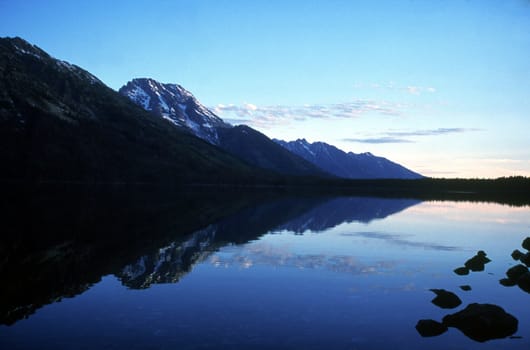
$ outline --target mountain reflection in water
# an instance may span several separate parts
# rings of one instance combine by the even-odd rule
[[[289,197],[260,193],[232,192],[212,193],[207,191],[174,193],[170,196],[159,192],[97,191],[54,191],[13,193],[3,198],[3,212],[7,220],[3,221],[0,272],[4,286],[1,292],[0,323],[11,324],[30,315],[42,306],[83,292],[109,274],[114,274],[129,288],[147,288],[154,283],[175,283],[192,269],[193,265],[203,260],[223,246],[251,241],[272,230],[289,230],[299,233],[309,230],[321,231],[344,222],[358,221],[363,222],[380,219],[419,203],[415,200],[365,198]]]
[[[336,197],[263,191],[203,190],[171,192],[121,190],[88,190],[14,193],[3,198],[0,273],[3,282],[0,295],[0,347],[10,348],[21,341],[20,349],[32,349],[41,341],[70,348],[81,336],[108,329],[107,340],[90,340],[88,347],[105,348],[118,341],[118,347],[139,348],[264,348],[291,349],[296,348],[381,349],[395,343],[397,348],[424,349],[443,349],[451,342],[455,349],[473,349],[479,341],[485,350],[499,347],[527,348],[530,317],[517,306],[524,304],[526,263],[528,240],[520,247],[522,231],[530,226],[528,207],[513,208],[490,203],[452,202],[421,202],[417,200],[363,197]],[[140,342],[121,340],[132,332],[142,334]],[[487,316],[494,328],[481,326],[478,320]],[[77,329],[67,316],[80,313]],[[109,319],[103,322],[98,310],[102,309]],[[68,341],[62,338],[65,332],[71,334]],[[48,327],[46,319],[58,323]],[[29,335],[23,342],[20,333]],[[512,289],[501,285],[519,285]]]

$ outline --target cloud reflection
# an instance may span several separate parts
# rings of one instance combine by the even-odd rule
[[[294,268],[302,270],[319,270],[357,275],[366,274],[376,274],[383,273],[395,267],[399,262],[392,260],[383,260],[374,262],[371,264],[365,264],[359,261],[356,257],[347,255],[307,254],[299,254],[291,251],[285,247],[279,247],[264,243],[257,243],[246,246],[244,249],[239,249],[232,254],[225,252],[217,253],[210,256],[209,261],[213,266],[224,268],[236,267],[247,269],[257,265],[268,265],[270,266]]]
[[[427,250],[446,251],[457,251],[462,249],[458,247],[444,245],[433,243],[419,242],[411,241],[403,239],[401,235],[385,233],[381,232],[358,232],[354,233],[344,233],[340,235],[345,236],[360,237],[383,240],[391,244],[402,246],[418,248],[422,248]]]

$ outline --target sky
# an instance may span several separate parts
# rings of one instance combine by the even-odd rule
[[[517,175],[530,176],[530,0],[387,0],[360,1],[346,0],[176,0],[144,1],[0,0],[0,36],[20,36],[56,57],[84,68],[116,90],[133,78],[150,77],[163,83],[179,83],[224,119],[234,124],[247,124],[272,138],[291,140],[304,138],[311,142],[322,141],[355,153],[368,152],[390,159],[426,176],[488,178]]]

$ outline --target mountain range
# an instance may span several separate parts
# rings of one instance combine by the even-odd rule
[[[385,159],[368,154],[354,155],[323,143],[310,144],[303,140],[293,142],[275,141],[246,125],[231,126],[198,101],[189,91],[176,84],[165,84],[146,78],[132,80],[117,92],[108,87],[95,76],[79,67],[51,56],[41,49],[20,38],[0,38],[0,138],[2,142],[0,161],[8,165],[0,175],[1,180],[16,181],[104,183],[261,183],[276,183],[288,175],[322,178],[415,178],[419,175]]]
[[[271,181],[276,175],[256,168],[161,118],[157,118],[107,86],[93,75],[79,67],[54,58],[39,48],[19,38],[0,38],[0,161],[3,165],[0,179],[9,181],[34,182],[129,183],[242,183]]]
[[[175,84],[164,84],[148,78],[138,78],[129,82],[118,90],[121,94],[128,97],[133,102],[156,116],[167,120],[194,135],[218,147],[256,167],[290,175],[330,176],[326,172],[299,156],[290,152],[277,144],[263,134],[245,125],[233,126],[225,122],[202,104],[190,93],[179,85]]]
[[[272,140],[263,134],[245,125],[233,126],[225,122],[214,113],[203,105],[189,92],[179,85],[175,84],[164,84],[148,78],[136,78],[120,88],[119,92],[146,110],[187,130],[191,133],[215,145],[257,167],[273,170],[277,172],[294,175],[316,175],[321,176],[332,175],[337,177],[353,179],[365,179],[386,178],[409,179],[421,178],[421,175],[385,158],[375,156],[369,153],[355,154],[351,152],[347,153],[331,145],[321,142],[309,143],[304,139],[288,142],[276,139]]]
[[[293,153],[298,155],[319,167],[329,173],[341,178],[358,179],[380,179],[385,178],[408,179],[415,179],[422,178],[423,176],[404,167],[385,158],[375,156],[370,153],[366,153],[356,154],[352,152],[347,153],[341,150],[336,147],[323,142],[318,142],[310,143],[304,139],[288,142],[277,139],[273,140]]]

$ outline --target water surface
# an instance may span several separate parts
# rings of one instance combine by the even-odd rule
[[[66,241],[65,233],[52,242],[37,242],[32,249],[20,247],[31,240],[10,240],[11,250],[25,252],[23,257],[8,252],[3,265],[9,284],[2,297],[3,324],[0,328],[0,348],[9,349],[334,349],[530,349],[530,295],[517,287],[505,287],[499,284],[507,269],[517,264],[510,255],[530,233],[530,208],[489,203],[420,201],[407,199],[290,197],[229,205],[225,203],[210,204],[208,214],[201,202],[186,202],[190,212],[205,211],[197,218],[183,217],[183,207],[173,208],[171,204],[156,207],[147,213],[132,211],[134,227],[126,225],[127,212],[109,230],[110,220],[101,228],[90,211],[66,223],[72,236]],[[518,329],[509,337],[481,342],[471,339],[455,328],[435,337],[422,337],[414,326],[422,319],[442,320],[444,316],[460,311],[472,303],[496,304],[518,319]],[[491,261],[481,270],[461,277],[452,271],[460,266],[482,249]],[[463,303],[454,309],[443,309],[430,302],[436,295],[429,289],[444,289],[457,295]],[[87,232],[78,224],[89,217],[92,223]],[[42,225],[43,234],[55,227],[56,223]],[[90,235],[96,230],[104,230],[106,234]],[[471,287],[470,291],[461,290],[462,285]]]

